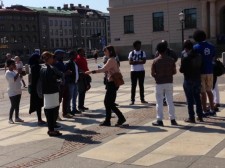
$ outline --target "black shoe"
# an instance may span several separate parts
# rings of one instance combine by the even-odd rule
[[[115,106],[119,106],[119,104],[115,103],[114,104]]]
[[[126,119],[124,118],[120,119],[119,119],[117,123],[116,122],[115,126],[119,126],[124,125],[122,124],[126,122]]]
[[[184,120],[184,122],[191,123],[196,123],[195,119],[193,118],[188,118]]]
[[[197,117],[196,120],[200,122],[204,122],[203,118],[201,117]]]
[[[218,107],[214,107],[214,111],[217,112],[219,112],[219,108]]]
[[[209,114],[209,116],[217,116],[215,111],[210,111]]]
[[[76,109],[77,110],[73,110],[72,113],[75,114],[82,114],[82,112]]]
[[[77,109],[79,109],[79,111],[83,112],[87,110],[89,110],[89,108],[85,107],[81,107]]]
[[[174,118],[172,121],[171,119],[171,125],[173,125],[177,126],[178,124]]]
[[[89,108],[85,107],[82,108],[85,110],[89,110]]]
[[[151,124],[154,126],[164,126],[163,121],[159,120],[156,121]]]
[[[142,100],[141,103],[144,104],[148,104],[148,102],[144,100]]]
[[[134,101],[131,101],[129,105],[134,105]]]
[[[63,134],[58,131],[49,131],[47,132],[50,137],[54,137],[61,136]]]
[[[100,122],[99,126],[111,126],[111,122],[107,122],[105,121],[101,123]]]

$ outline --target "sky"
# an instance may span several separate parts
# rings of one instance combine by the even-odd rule
[[[35,7],[45,7],[50,6],[59,7],[57,6],[63,7],[64,4],[71,4],[71,3],[75,5],[76,6],[78,6],[78,4],[82,4],[84,6],[89,5],[90,8],[104,12],[108,12],[107,10],[108,4],[108,0],[2,0],[4,5],[4,7],[9,7],[12,5],[19,5]]]

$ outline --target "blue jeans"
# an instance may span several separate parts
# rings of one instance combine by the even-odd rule
[[[67,106],[69,110],[71,106],[70,105],[72,100],[72,110],[76,110],[76,102],[78,93],[77,90],[77,84],[75,83],[71,83],[69,84],[68,85],[69,89],[69,93],[68,98],[69,96],[68,101],[69,99]]]
[[[201,89],[201,81],[199,80],[184,80],[183,86],[185,93],[187,101],[188,107],[189,118],[192,119],[196,118],[195,117],[194,106],[194,102],[196,105],[196,112],[199,118],[202,118],[203,114],[201,101],[200,97]]]

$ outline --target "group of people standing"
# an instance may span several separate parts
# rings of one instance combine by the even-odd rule
[[[105,78],[104,82],[106,86],[106,90],[104,104],[106,111],[105,119],[99,126],[111,126],[111,115],[113,111],[119,117],[116,126],[123,125],[126,121],[124,116],[117,106],[115,102],[117,95],[118,88],[113,80],[113,74],[120,72],[119,64],[115,50],[113,46],[108,46],[104,48],[104,65],[95,70],[89,70],[84,49],[80,48],[76,51],[71,51],[68,53],[69,59],[65,64],[63,60],[67,53],[62,50],[56,50],[53,54],[47,51],[43,52],[41,55],[37,53],[32,54],[29,60],[30,70],[29,79],[30,105],[29,114],[36,111],[39,125],[47,124],[42,120],[41,111],[43,106],[46,117],[48,126],[48,136],[58,136],[63,135],[55,129],[59,127],[56,121],[61,119],[59,116],[59,106],[62,101],[62,116],[66,118],[73,118],[75,114],[79,114],[89,109],[84,106],[86,92],[90,89],[91,78],[90,74],[101,73],[105,73]],[[205,41],[207,37],[203,31],[197,30],[193,36],[197,44],[194,45],[190,40],[186,40],[183,47],[181,64],[180,68],[180,72],[184,74],[184,83],[183,85],[187,101],[189,117],[185,120],[186,122],[195,123],[194,103],[196,106],[197,120],[203,123],[203,116],[216,115],[212,91],[215,81],[213,77],[213,63],[215,56],[215,50],[214,46]],[[163,105],[165,101],[168,106],[169,117],[171,121],[171,125],[178,125],[176,121],[175,110],[173,102],[173,77],[176,73],[176,62],[178,58],[175,52],[168,47],[168,43],[164,40],[157,45],[156,57],[153,61],[151,69],[151,76],[155,79],[156,85],[155,91],[156,101],[156,121],[151,124],[155,126],[164,126],[163,121]],[[144,65],[146,62],[146,56],[145,52],[141,50],[141,41],[135,41],[133,44],[134,49],[129,53],[128,58],[131,69],[130,75],[131,79],[131,106],[135,104],[135,96],[137,83],[139,84],[140,96],[140,100],[143,105],[148,103],[144,97],[144,86],[145,72]],[[19,105],[22,93],[20,82],[23,76],[21,68],[16,68],[15,60],[9,59],[5,62],[8,68],[5,75],[9,85],[8,92],[11,103],[9,119],[10,124],[14,123],[12,116],[15,109],[15,122],[24,122],[19,117]],[[206,108],[206,94],[209,99],[210,109]],[[78,95],[78,106],[76,104]],[[40,63],[44,60],[44,64]]]
[[[216,57],[215,48],[213,45],[206,41],[206,36],[205,32],[201,30],[194,31],[193,37],[196,43],[195,45],[191,40],[185,40],[181,57],[181,63],[179,71],[184,74],[184,81],[183,86],[187,102],[188,112],[188,118],[183,121],[193,123],[197,122],[195,117],[197,114],[197,121],[202,122],[204,121],[203,118],[209,116],[215,116],[218,105],[219,107],[219,102],[214,102],[213,89],[215,89],[216,81],[217,76],[212,74],[214,74],[215,61]],[[156,93],[156,102],[157,120],[151,124],[157,126],[163,126],[163,99],[164,95],[165,95],[168,106],[169,117],[171,121],[171,125],[177,125],[175,118],[175,110],[173,102],[173,77],[176,73],[176,59],[168,54],[168,45],[163,41],[157,45],[157,49],[158,55],[153,61],[151,71],[151,75],[155,78],[156,84],[155,95]],[[209,102],[209,109],[207,106],[207,95]],[[194,110],[194,105],[196,105],[196,110]]]

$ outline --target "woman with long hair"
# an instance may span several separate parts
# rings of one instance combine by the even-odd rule
[[[112,111],[118,116],[118,120],[115,126],[119,126],[126,122],[126,120],[124,116],[118,108],[116,107],[115,102],[118,88],[115,84],[113,80],[112,75],[115,73],[120,72],[118,64],[115,58],[116,56],[115,50],[113,46],[106,46],[104,50],[104,54],[109,57],[109,58],[105,65],[101,68],[97,70],[87,71],[85,72],[86,74],[105,73],[107,74],[106,88],[106,92],[104,102],[105,107],[106,111],[106,115],[105,120],[99,125],[102,126],[111,126],[111,115]]]

